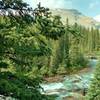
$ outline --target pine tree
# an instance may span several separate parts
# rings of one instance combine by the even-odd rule
[[[98,63],[94,74],[94,77],[92,81],[89,89],[86,97],[86,100],[100,100],[100,63]]]
[[[34,26],[38,23],[33,23],[37,21],[33,19],[35,18],[33,16],[32,18],[29,13],[28,13],[31,8],[27,8],[27,5],[20,0],[4,0],[0,1],[0,9],[3,11],[7,11],[8,13],[8,15],[7,16],[5,12],[1,13],[4,15],[0,16],[0,39],[0,89],[0,94],[6,96],[10,96],[21,100],[25,100],[29,99],[34,100],[43,100],[47,99],[44,95],[40,94],[40,90],[39,92],[40,87],[39,83],[42,81],[40,79],[27,76],[24,72],[31,70],[33,63],[33,58],[37,56],[39,57],[45,55],[47,55],[51,53],[51,49],[48,47],[47,42],[46,35],[38,34],[38,32]],[[8,70],[6,71],[8,72],[2,71],[2,68],[6,68],[10,66],[11,65],[15,67],[13,68],[17,69],[13,72],[12,72]],[[18,10],[18,16],[13,14],[12,10],[10,12],[9,9],[17,10]],[[41,29],[38,30],[41,31]],[[18,73],[21,72],[20,74]],[[28,88],[31,87],[33,88]],[[30,19],[31,18],[31,21]]]

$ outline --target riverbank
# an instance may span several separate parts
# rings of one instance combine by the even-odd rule
[[[74,72],[70,74],[68,74],[56,75],[48,77],[45,77],[44,80],[46,83],[59,82],[60,82],[64,81],[64,77],[67,75],[71,75],[78,74],[78,75],[86,73],[93,71],[94,70],[90,68],[92,67],[86,67],[88,68],[84,68],[78,71]]]
[[[92,78],[93,78],[93,74],[94,68],[90,67],[88,67],[76,72],[77,73],[73,73],[69,75],[68,74],[66,75],[67,74],[63,75],[59,75],[52,77],[45,78],[45,80],[48,82],[44,84],[45,83],[41,84],[41,86],[44,90],[44,92],[42,92],[43,94],[50,95],[57,95],[57,99],[56,97],[55,100],[84,100],[84,98],[86,94],[90,83]]]

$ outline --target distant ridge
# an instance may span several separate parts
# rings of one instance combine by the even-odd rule
[[[91,27],[100,28],[100,22],[98,22],[94,19],[90,17],[86,16],[77,10],[75,9],[63,9],[57,8],[59,9],[50,9],[50,11],[54,14],[52,15],[57,15],[61,16],[62,22],[65,24],[67,17],[69,20],[69,24],[71,24],[71,25],[75,23],[76,22],[80,25],[87,27]]]

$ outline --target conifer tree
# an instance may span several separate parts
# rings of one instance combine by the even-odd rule
[[[100,98],[100,63],[98,63],[95,71],[93,80],[92,81],[89,89],[86,97],[86,100],[99,100]]]
[[[39,30],[41,33],[41,29],[40,28],[37,32],[36,28],[34,28],[37,23],[33,23],[37,20],[29,14],[29,12],[31,8],[28,8],[26,3],[22,2],[22,0],[3,0],[1,1],[0,2],[0,9],[2,12],[2,16],[0,16],[0,39],[0,80],[0,94],[5,96],[9,96],[22,100],[28,100],[26,99],[35,100],[43,100],[47,99],[44,95],[40,94],[40,90],[39,92],[40,87],[39,82],[40,84],[41,80],[37,78],[33,78],[26,75],[25,75],[24,71],[28,71],[32,69],[31,68],[33,63],[33,58],[36,56],[40,57],[41,56],[50,54],[51,50],[48,46],[47,43],[46,34],[38,34]],[[16,70],[13,72],[9,71],[9,70],[6,72],[1,70],[3,68],[9,67],[9,65],[10,65],[14,66]],[[17,10],[18,16],[13,14],[13,10]],[[21,71],[17,68],[19,67],[21,70]],[[21,72],[21,75],[18,73]],[[8,12],[8,14],[5,13]],[[33,88],[28,88],[31,87]],[[9,10],[10,8],[10,12]]]

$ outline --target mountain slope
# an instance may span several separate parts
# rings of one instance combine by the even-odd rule
[[[51,13],[52,11],[53,15],[57,15],[61,16],[62,20],[65,25],[67,17],[69,19],[69,23],[72,24],[74,24],[76,22],[81,25],[87,27],[96,27],[100,26],[100,23],[95,20],[92,18],[84,15],[77,10],[73,9],[51,9]]]

